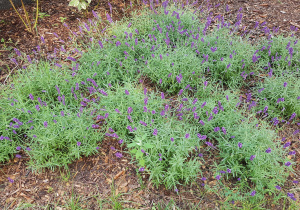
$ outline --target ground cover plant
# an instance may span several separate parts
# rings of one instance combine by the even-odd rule
[[[295,198],[291,192],[285,196],[280,191],[289,173],[293,171],[293,161],[287,158],[287,154],[296,155],[282,148],[279,138],[269,122],[257,119],[258,108],[264,107],[263,114],[273,110],[270,116],[288,117],[287,121],[293,124],[299,113],[299,81],[297,71],[299,67],[299,45],[295,39],[288,42],[283,38],[271,38],[267,41],[272,52],[267,54],[264,50],[256,51],[266,45],[264,41],[256,45],[249,44],[247,37],[234,36],[241,16],[233,27],[220,18],[217,26],[210,31],[211,16],[205,17],[206,22],[201,22],[201,13],[164,2],[162,6],[155,9],[146,9],[140,14],[129,20],[115,22],[107,15],[109,26],[104,30],[106,34],[98,40],[92,37],[91,29],[97,25],[91,21],[80,28],[88,50],[78,61],[69,54],[67,59],[72,61],[72,68],[60,63],[60,59],[52,59],[48,62],[39,61],[31,63],[14,78],[12,84],[1,93],[0,106],[1,111],[0,144],[0,162],[6,161],[23,149],[31,158],[29,165],[33,170],[66,166],[80,156],[88,156],[98,151],[97,143],[102,141],[104,135],[118,139],[119,143],[127,146],[139,173],[146,173],[156,186],[162,185],[177,192],[179,185],[192,183],[200,173],[203,182],[208,178],[202,175],[201,167],[206,161],[203,157],[204,152],[215,152],[220,158],[214,169],[215,178],[221,188],[223,179],[235,182],[233,188],[227,188],[230,200],[254,203],[263,200],[266,193],[273,196]],[[239,97],[240,87],[247,84],[246,78],[258,77],[265,73],[266,75],[263,82],[256,87],[258,94],[253,94],[260,100],[255,100],[249,92],[245,102]],[[150,79],[156,86],[157,91],[147,89],[140,85],[142,78]],[[277,97],[286,99],[278,106]],[[285,61],[276,57],[287,56]],[[274,76],[268,66],[274,68]],[[122,153],[116,153],[116,157],[121,157]],[[293,72],[289,74],[282,74],[286,71]],[[286,111],[279,113],[284,106]],[[95,13],[96,21],[100,18]],[[272,47],[275,42],[275,51]],[[295,46],[292,50],[291,43]]]

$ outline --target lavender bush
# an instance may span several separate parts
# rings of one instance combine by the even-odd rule
[[[246,78],[250,77],[255,78],[264,72],[263,67],[275,68],[274,72],[290,71],[298,65],[298,50],[289,46],[287,51],[282,49],[283,44],[275,44],[270,53],[258,49],[267,44],[263,41],[257,45],[252,45],[244,38],[233,35],[241,22],[241,14],[238,15],[237,23],[232,27],[219,16],[219,25],[210,31],[212,17],[208,16],[205,23],[201,22],[201,14],[164,2],[162,7],[155,11],[144,9],[141,15],[115,23],[108,14],[108,21],[111,25],[102,30],[103,38],[96,39],[101,19],[95,14],[96,22],[90,21],[80,26],[80,35],[73,33],[75,51],[82,54],[79,59],[72,57],[71,53],[63,52],[72,63],[70,69],[65,65],[58,64],[60,59],[49,58],[50,62],[32,63],[15,78],[10,86],[2,89],[0,101],[0,151],[0,163],[9,160],[16,154],[16,158],[21,158],[18,153],[22,148],[30,157],[29,166],[35,170],[65,166],[83,155],[88,156],[95,153],[104,135],[116,138],[120,144],[126,145],[136,164],[138,173],[149,173],[151,179],[156,186],[161,184],[178,192],[178,185],[193,183],[202,172],[200,166],[206,163],[203,153],[215,152],[222,160],[214,166],[215,177],[219,187],[224,187],[231,198],[254,203],[263,199],[265,193],[276,194],[278,187],[283,185],[289,172],[293,170],[294,162],[285,158],[288,151],[281,147],[276,134],[267,123],[256,118],[257,110],[265,106],[264,111],[272,110],[272,116],[279,114],[278,110],[285,106],[284,117],[292,114],[290,121],[295,120],[299,112],[298,92],[299,86],[296,73],[283,76],[277,73],[275,78],[267,78],[255,87],[259,93],[255,94],[248,93],[245,102],[238,88],[248,84]],[[146,78],[155,83],[158,91],[150,90],[141,86],[142,78]],[[227,186],[223,186],[222,179],[237,181],[234,185],[235,196]],[[290,55],[285,62],[271,57],[276,50],[284,56]],[[281,43],[280,38],[275,38],[267,43]],[[117,158],[121,158],[122,154],[116,153]],[[280,104],[275,102],[279,96]],[[84,48],[89,51],[82,53]]]

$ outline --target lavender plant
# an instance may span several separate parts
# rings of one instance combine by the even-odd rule
[[[247,105],[243,104],[242,97],[238,97],[239,90],[235,89],[245,83],[246,76],[257,75],[270,59],[265,50],[255,51],[260,45],[254,46],[242,38],[232,35],[241,21],[239,14],[237,22],[233,28],[220,17],[218,26],[211,31],[207,30],[213,21],[211,16],[206,17],[206,23],[201,23],[199,16],[187,9],[181,9],[173,5],[168,8],[168,2],[164,2],[162,7],[155,11],[144,9],[141,15],[115,23],[108,14],[108,22],[112,24],[104,30],[105,36],[99,40],[93,38],[93,32],[99,32],[98,23],[91,21],[80,29],[81,43],[74,42],[75,51],[83,55],[78,59],[67,53],[67,60],[71,60],[72,71],[55,59],[30,65],[14,78],[11,86],[2,90],[0,101],[0,151],[0,163],[13,157],[22,158],[18,153],[22,148],[30,157],[29,166],[35,170],[65,166],[83,155],[87,156],[95,153],[104,135],[118,139],[119,144],[125,144],[138,167],[137,173],[150,173],[150,178],[156,186],[163,184],[169,189],[177,189],[178,185],[192,183],[201,173],[200,165],[206,161],[203,157],[203,152],[217,151],[221,160],[220,164],[215,166],[216,180],[239,180],[235,186],[237,196],[229,195],[234,199],[249,195],[252,203],[261,200],[264,193],[274,193],[278,187],[283,185],[288,172],[292,170],[293,161],[285,159],[287,151],[281,148],[275,134],[266,124],[255,119],[253,107],[274,106],[276,97],[282,102],[274,111],[284,105],[286,114],[298,113],[298,81],[294,74],[273,79],[266,78],[259,88],[259,94],[255,95],[259,99],[258,103],[252,100],[251,94],[247,94]],[[290,65],[278,59],[268,66],[280,72],[279,64],[288,70],[298,66],[298,48],[287,47],[288,53],[279,46],[282,56],[290,55]],[[159,92],[150,91],[139,84],[142,76],[147,77],[158,86]],[[280,39],[274,38],[274,43],[280,43]],[[121,153],[116,153],[116,157],[122,157]],[[224,90],[224,84],[231,89]],[[84,48],[89,51],[82,53]]]
[[[295,116],[300,116],[300,92],[299,94],[300,86],[300,76],[298,72],[293,72],[295,73],[290,73],[284,74],[280,76],[274,77],[265,77],[263,84],[262,82],[258,84],[255,90],[255,94],[259,100],[259,105],[256,109],[257,113],[263,116],[268,116],[268,119],[272,118],[272,119],[280,117],[286,120],[281,122],[292,120],[294,119],[288,119],[293,115],[296,120]],[[277,125],[278,123],[273,122]]]
[[[283,37],[281,34],[280,36],[274,37],[270,39],[262,41],[253,55],[253,58],[257,60],[257,65],[264,69],[261,73],[267,74],[271,77],[273,75],[280,76],[283,72],[287,72],[292,73],[300,68],[300,46],[297,39],[294,37]]]

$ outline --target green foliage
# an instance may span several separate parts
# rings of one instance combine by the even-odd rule
[[[260,43],[257,49],[260,49],[256,55],[261,56],[257,64],[261,68],[267,68],[269,69],[262,72],[267,74],[272,68],[272,75],[280,76],[284,72],[292,73],[293,72],[300,68],[300,45],[298,41],[295,37],[284,37],[281,35],[278,36],[273,38],[269,40],[265,40]]]
[[[298,116],[300,116],[300,76],[298,72],[290,73],[275,77],[265,77],[264,82],[260,82],[255,90],[255,94],[259,100],[259,106],[255,109],[263,111],[265,107],[268,107],[268,111],[266,111],[270,117],[274,118],[279,116],[282,117],[290,117],[294,112]]]
[[[83,9],[85,10],[87,7],[91,2],[91,0],[86,0],[88,1],[84,0],[72,0],[69,2],[69,6],[77,7],[80,12],[82,8]]]

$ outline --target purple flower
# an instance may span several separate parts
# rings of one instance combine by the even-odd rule
[[[293,193],[287,193],[287,196],[291,198],[292,200],[296,200],[296,198],[295,198]]]
[[[293,151],[289,152],[289,155],[295,155],[296,153],[296,151]]]
[[[185,136],[186,139],[188,139],[190,135],[188,132]]]
[[[283,148],[286,148],[290,146],[291,142],[288,142],[284,144]]]
[[[290,163],[289,161],[285,163],[285,166],[290,166],[291,165],[291,161]]]
[[[227,173],[231,173],[231,169],[227,168]]]
[[[201,180],[204,181],[206,180],[206,177],[202,177]]]
[[[179,95],[181,95],[183,93],[183,89],[181,89],[178,94]]]
[[[220,128],[219,127],[215,127],[214,130],[214,132],[216,132],[220,130]]]
[[[107,18],[108,22],[109,20],[109,23],[112,23],[113,22],[109,14],[107,12],[107,16],[106,14]]]
[[[169,139],[173,142],[174,142],[174,138],[172,137]]]
[[[27,151],[31,151],[31,148],[27,147],[26,149]]]
[[[17,153],[15,157],[17,158],[21,158],[22,156],[18,154]]]
[[[129,95],[129,94],[128,90],[125,90],[125,94],[128,95]]]
[[[161,92],[161,99],[164,99],[165,97],[163,92]]]
[[[223,126],[222,129],[223,132],[225,136],[226,134],[226,130]]]
[[[122,153],[117,152],[116,154],[115,154],[117,158],[121,158],[122,157]]]
[[[128,114],[131,114],[133,110],[132,107],[128,107],[128,108],[127,112],[128,110]]]
[[[281,190],[281,187],[278,185],[274,187],[278,190]]]
[[[138,170],[141,172],[142,172],[146,169],[143,167],[142,167]]]
[[[286,87],[287,86],[287,82],[284,82],[283,86]]]
[[[241,178],[236,179],[239,181],[241,181]]]
[[[269,148],[264,152],[269,153],[271,152],[271,148]]]
[[[201,106],[202,109],[206,104],[206,102],[204,102]]]
[[[46,120],[44,123],[44,127],[47,128],[48,124]]]
[[[250,161],[254,161],[253,160],[256,156],[255,155],[251,155],[250,160]]]
[[[77,146],[80,146],[81,144],[81,142],[77,142]]]
[[[35,107],[37,110],[38,112],[40,110],[39,105],[36,105]]]
[[[239,149],[240,148],[242,148],[242,143],[240,141],[238,144]]]
[[[253,191],[252,191],[250,195],[253,196],[255,196],[256,192],[255,190]]]
[[[296,117],[296,113],[294,112],[291,116],[289,120],[290,121]]]
[[[209,142],[204,142],[209,146],[215,148],[213,144]]]
[[[154,129],[153,134],[153,135],[157,136],[157,132],[158,133],[157,129]]]
[[[220,180],[221,176],[219,175],[217,175],[216,178],[218,180]]]
[[[13,183],[15,181],[9,177],[8,178],[9,182]]]
[[[34,100],[34,98],[32,94],[29,94],[29,98],[32,100]]]
[[[15,148],[18,150],[20,150],[22,148],[19,146]]]

